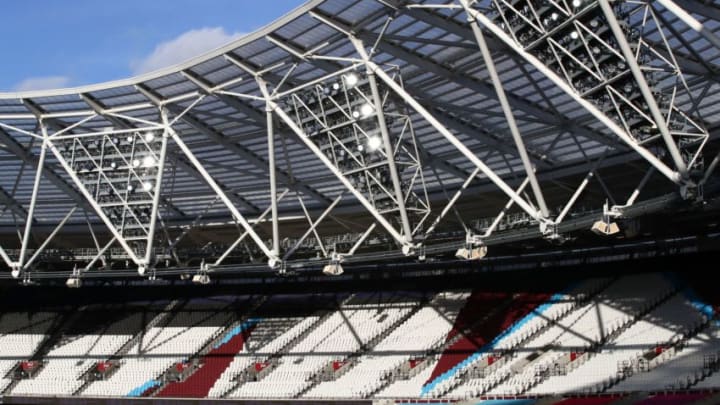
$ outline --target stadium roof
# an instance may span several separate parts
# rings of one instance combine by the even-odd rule
[[[42,153],[43,137],[90,134],[125,134],[132,130],[141,131],[163,122],[162,109],[174,130],[243,217],[251,221],[270,208],[266,103],[261,88],[263,82],[290,98],[298,86],[354,69],[363,74],[362,57],[348,35],[363,43],[373,62],[390,73],[399,71],[405,96],[390,91],[386,82],[380,88],[406,103],[411,98],[513,190],[529,175],[507,119],[462,2],[415,2],[396,0],[311,0],[269,25],[227,45],[173,67],[123,80],[68,89],[0,94],[0,201],[6,205],[0,224],[9,236],[24,226],[29,211],[34,209],[32,226],[46,235],[73,210],[64,231],[87,234],[86,220],[102,228],[102,222],[57,156],[47,152],[36,205],[31,204],[37,163]],[[572,95],[524,56],[522,46],[515,46],[486,25],[483,31],[528,156],[551,212],[542,218],[556,217],[590,172],[591,184],[580,190],[583,206],[599,210],[607,199],[619,207],[647,175],[646,199],[693,186],[702,175],[683,174],[670,146],[666,149],[659,136],[630,145],[583,104],[582,96]],[[688,0],[676,2],[703,25],[699,32],[680,18],[679,14],[656,2],[628,2],[638,9],[619,20],[640,35],[653,57],[682,72],[649,63],[645,71],[654,68],[660,73],[651,90],[672,95],[675,108],[699,128],[706,169],[717,150],[717,127],[720,123],[718,96],[720,49],[712,41],[720,30],[720,8],[712,1]],[[278,193],[290,190],[278,203],[278,221],[289,224],[286,233],[298,237],[308,231],[305,215],[315,219],[331,204],[337,216],[330,215],[335,227],[360,234],[367,228],[348,220],[348,214],[378,220],[327,166],[279,116],[274,118],[278,131],[275,160]],[[204,174],[179,146],[169,142],[159,210],[163,227],[174,236],[184,226],[201,223],[233,224],[225,202],[205,184]],[[427,191],[433,210],[423,229],[437,216],[453,195],[479,166],[409,102],[404,108],[411,120],[425,188],[415,183],[416,190]],[[509,199],[483,169],[459,202],[464,222],[496,215]],[[497,14],[492,2],[480,1],[468,6],[491,19]],[[515,199],[538,209],[543,205],[529,187]],[[587,22],[579,11],[566,18],[580,33]],[[674,178],[659,170],[647,174],[655,158]],[[587,1],[588,13],[600,13],[597,3]],[[17,239],[7,236],[5,247],[16,247]],[[512,12],[517,2],[499,1]],[[401,219],[391,216],[390,224],[401,228]],[[636,150],[644,147],[651,159]],[[531,55],[537,46],[524,48]],[[582,211],[578,204],[568,208]]]

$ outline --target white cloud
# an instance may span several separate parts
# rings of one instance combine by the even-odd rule
[[[68,77],[62,76],[48,76],[44,77],[38,77],[28,78],[22,81],[15,86],[15,91],[21,91],[44,90],[68,87],[70,80]]]
[[[230,34],[225,32],[224,28],[220,27],[205,28],[190,30],[169,41],[163,42],[156,46],[154,50],[151,54],[140,60],[131,62],[131,68],[134,74],[142,74],[185,61],[212,49],[214,49],[231,41],[243,35],[239,33]]]

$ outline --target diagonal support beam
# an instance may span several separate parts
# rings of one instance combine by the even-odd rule
[[[540,213],[519,195],[492,170],[473,153],[432,115],[426,110],[401,87],[378,66],[373,62],[368,62],[369,66],[375,73],[378,77],[384,81],[386,85],[403,98],[407,103],[427,121],[444,137],[454,146],[470,161],[478,167],[488,179],[492,182],[506,194],[527,213],[536,220],[542,223],[544,220]]]
[[[713,5],[707,4],[700,5],[697,1],[689,0],[681,2],[685,9],[681,7],[672,0],[658,0],[656,1],[684,22],[691,28],[697,32],[717,48],[720,48],[720,38],[691,15],[687,12],[689,11],[720,21],[720,9]]]
[[[5,145],[5,149],[9,151],[26,163],[36,169],[38,165],[39,161],[38,157],[33,153],[22,146],[9,134],[0,127],[0,141]],[[82,196],[59,175],[50,167],[46,166],[44,169],[44,176],[61,191],[67,195],[72,201],[83,207],[90,207]]]
[[[512,136],[515,143],[526,173],[530,181],[531,186],[543,217],[548,218],[549,212],[540,185],[535,175],[535,171],[529,159],[528,154],[515,119],[501,80],[496,68],[494,60],[482,31],[477,24],[471,24],[477,43],[480,49],[487,69],[494,86],[498,99],[503,111]],[[459,0],[466,10],[470,8],[467,0]]]
[[[104,118],[118,127],[128,129],[133,128],[133,126],[116,117],[103,115],[104,107],[98,102],[86,95],[81,95],[81,98],[97,113],[103,116]],[[46,118],[44,121],[48,128],[52,128],[55,132],[66,131],[69,127],[57,118]],[[162,199],[163,204],[176,214],[182,217],[186,216],[182,211],[169,202],[164,198]],[[33,111],[40,116],[45,113],[40,107],[36,105],[30,100],[24,100],[25,104]]]
[[[388,233],[399,243],[403,245],[403,250],[409,252],[413,249],[406,241],[404,237],[376,210],[372,203],[368,201],[366,197],[354,187],[346,177],[340,172],[323,152],[309,139],[307,134],[300,128],[296,124],[274,100],[267,100],[267,103],[270,108],[298,137],[313,153],[337,178],[356,198],[363,206]]]
[[[677,170],[685,180],[688,175],[688,170],[683,158],[677,145],[670,132],[665,118],[662,114],[649,86],[623,31],[618,22],[608,0],[598,0],[603,13],[628,65],[655,122],[660,132]]]
[[[28,217],[27,212],[23,206],[11,195],[5,191],[1,186],[0,188],[0,203],[4,204],[7,208],[20,217],[25,219]]]
[[[238,210],[226,194],[219,186],[190,149],[169,124],[166,129],[170,137],[180,149],[190,162],[201,174],[207,183],[230,211],[232,215],[245,230],[257,245],[268,258],[268,265],[273,268],[280,263],[280,259],[271,251],[245,218]]]

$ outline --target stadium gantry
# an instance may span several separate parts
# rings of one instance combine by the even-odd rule
[[[717,179],[713,175],[720,158],[716,131],[720,121],[716,94],[720,80],[720,7],[712,1],[510,0],[405,1],[401,0],[311,0],[270,25],[188,62],[131,79],[70,89],[0,94],[0,199],[2,203],[0,253],[13,278],[68,278],[71,285],[86,277],[158,276],[190,272],[202,284],[213,271],[239,271],[260,267],[282,273],[313,262],[330,274],[343,273],[342,263],[409,257],[419,259],[448,252],[464,259],[481,259],[489,246],[534,239],[560,243],[587,229],[606,236],[626,231],[619,222],[650,213],[687,209],[702,210],[717,198]]]

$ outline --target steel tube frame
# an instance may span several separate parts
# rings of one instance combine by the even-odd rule
[[[227,257],[232,251],[236,249],[239,244],[245,239],[248,234],[246,229],[234,243],[213,263],[210,267],[215,267],[220,265]],[[255,221],[253,225],[253,228],[262,222],[264,222],[264,218],[271,212],[271,207],[267,207],[262,213]],[[282,199],[289,191],[289,189],[285,189],[278,198],[278,201]]]
[[[368,228],[356,242],[350,250],[344,255],[346,256],[350,256],[354,255],[357,250],[364,242],[369,236],[376,227],[376,223],[372,223]]]
[[[368,81],[370,88],[376,116],[382,138],[394,191],[395,197],[400,215],[401,222],[406,243],[412,243],[412,231],[406,209],[402,187],[394,156],[395,152],[394,147],[389,134],[384,114],[382,101],[375,75],[369,65],[370,57],[367,53],[362,42],[354,38],[352,42],[358,53],[363,59],[366,69]]]
[[[463,193],[480,172],[480,168],[476,168],[464,182],[460,188],[458,189],[445,206],[441,212],[436,218],[430,226],[425,232],[426,237],[433,233],[439,223],[440,223],[455,204],[457,200],[461,197]]]
[[[394,192],[400,216],[405,242],[412,243],[412,231],[405,205],[405,197],[403,193],[401,182],[394,156],[395,152],[392,142],[390,138],[385,119],[382,102],[374,73],[368,68],[368,80],[370,87],[378,123],[383,142],[390,173],[391,179],[393,183]]]
[[[147,265],[151,265],[152,252],[155,230],[159,213],[159,206],[162,188],[162,182],[167,151],[168,133],[165,129],[162,135],[161,147],[158,158],[157,174],[156,176],[154,189],[155,193],[153,197],[150,222],[148,232],[148,238],[146,244],[146,249],[144,261]],[[161,109],[160,113],[163,123],[166,127],[169,126],[165,109]]]
[[[594,175],[594,170],[590,170],[583,180],[580,185],[573,194],[559,215],[555,220],[556,225],[560,224],[573,206],[587,185]]]
[[[78,207],[75,205],[61,221],[45,239],[41,245],[28,260],[23,266],[23,270],[29,269],[32,264],[57,234],[64,226],[76,211]]]
[[[41,127],[43,139],[37,168],[32,191],[30,204],[28,209],[28,213],[25,226],[21,245],[21,249],[17,265],[17,270],[23,270],[32,226],[34,212],[36,207],[42,174],[48,146],[48,136],[46,127],[41,122]]]
[[[313,226],[313,221],[301,197],[297,195],[298,202],[304,214],[305,218],[308,222],[311,227]],[[313,228],[311,230],[324,256],[327,256],[327,250],[326,250],[322,240],[316,229]],[[342,193],[339,197],[342,197]]]
[[[640,193],[651,177],[655,170],[652,166],[646,173],[643,177],[638,185],[631,194],[624,205],[620,206],[613,206],[612,209],[621,209],[626,208],[632,206],[635,202]]]
[[[597,0],[600,6],[612,32],[617,42],[646,103],[668,149],[671,157],[678,171],[683,178],[687,180],[688,174],[688,169],[667,125],[665,118],[662,114],[648,84],[623,31],[618,22],[612,9],[607,0]]]
[[[188,159],[193,166],[197,169],[214,192],[218,195],[234,217],[248,233],[253,240],[268,258],[270,267],[274,267],[279,263],[279,259],[267,246],[227,196],[225,192],[221,189],[199,160],[174,130],[171,126],[166,126],[167,130],[171,137]]]
[[[126,252],[132,261],[139,266],[145,265],[146,263],[136,255],[132,249],[114,226],[92,195],[90,195],[86,188],[82,186],[82,182],[63,157],[61,153],[52,142],[48,142],[50,150],[63,167],[82,194],[98,216],[110,231]]]
[[[316,220],[312,222],[310,227],[283,256],[283,260],[287,260],[299,247],[310,234],[315,232],[316,228],[343,198],[343,194],[340,194],[322,213]]]
[[[491,225],[481,236],[481,239],[486,238],[492,235],[492,234],[506,214],[509,209],[513,206],[515,200],[510,199],[503,208]],[[518,194],[523,192],[529,182],[529,178],[526,177],[520,185],[516,191]]]
[[[485,65],[493,85],[515,144],[524,167],[525,172],[529,179],[534,195],[543,217],[548,218],[549,212],[542,191],[522,138],[507,97],[500,77],[497,71],[493,57],[490,51],[481,29],[478,25],[473,23],[473,18],[469,12],[468,17],[476,42],[481,51]],[[459,0],[461,4],[466,11],[470,8],[468,0]]]
[[[112,237],[100,250],[99,248],[98,252],[89,263],[85,266],[83,271],[88,271],[104,254],[117,239],[116,237]]]
[[[641,146],[617,124],[590,102],[584,99],[561,78],[541,61],[518,45],[510,36],[497,26],[487,17],[475,9],[470,8],[467,12],[472,15],[476,24],[480,24],[486,28],[497,38],[503,42],[551,81],[602,123],[624,142],[642,157],[658,169],[659,172],[673,182],[679,185],[685,184],[685,181],[680,174],[669,167],[648,150]]]
[[[265,81],[260,77],[256,75],[255,78],[259,88],[266,102],[265,107],[265,111],[267,138],[268,164],[269,168],[270,195],[272,218],[272,251],[275,257],[279,257],[280,252],[279,239],[278,209],[277,192],[277,181],[275,161],[275,151],[274,130],[272,110],[267,102],[270,98]]]
[[[358,190],[354,188],[350,182],[334,165],[313,142],[308,139],[308,135],[283,111],[278,104],[271,100],[267,100],[274,113],[285,123],[312,152],[338,179],[358,200],[364,207],[385,229],[395,240],[405,246],[409,245],[404,238],[375,208]]]
[[[488,178],[491,181],[507,195],[511,198],[525,211],[536,220],[543,223],[545,220],[539,212],[535,209],[518,194],[503,180],[456,137],[418,102],[390,77],[374,62],[369,61],[368,64],[374,72],[406,102],[427,121],[433,127],[468,159],[480,169]]]
[[[267,138],[268,160],[270,188],[270,194],[272,218],[272,252],[274,255],[279,257],[280,251],[279,240],[280,242],[278,218],[278,210],[277,189],[275,163],[275,148],[272,110],[266,105]]]

